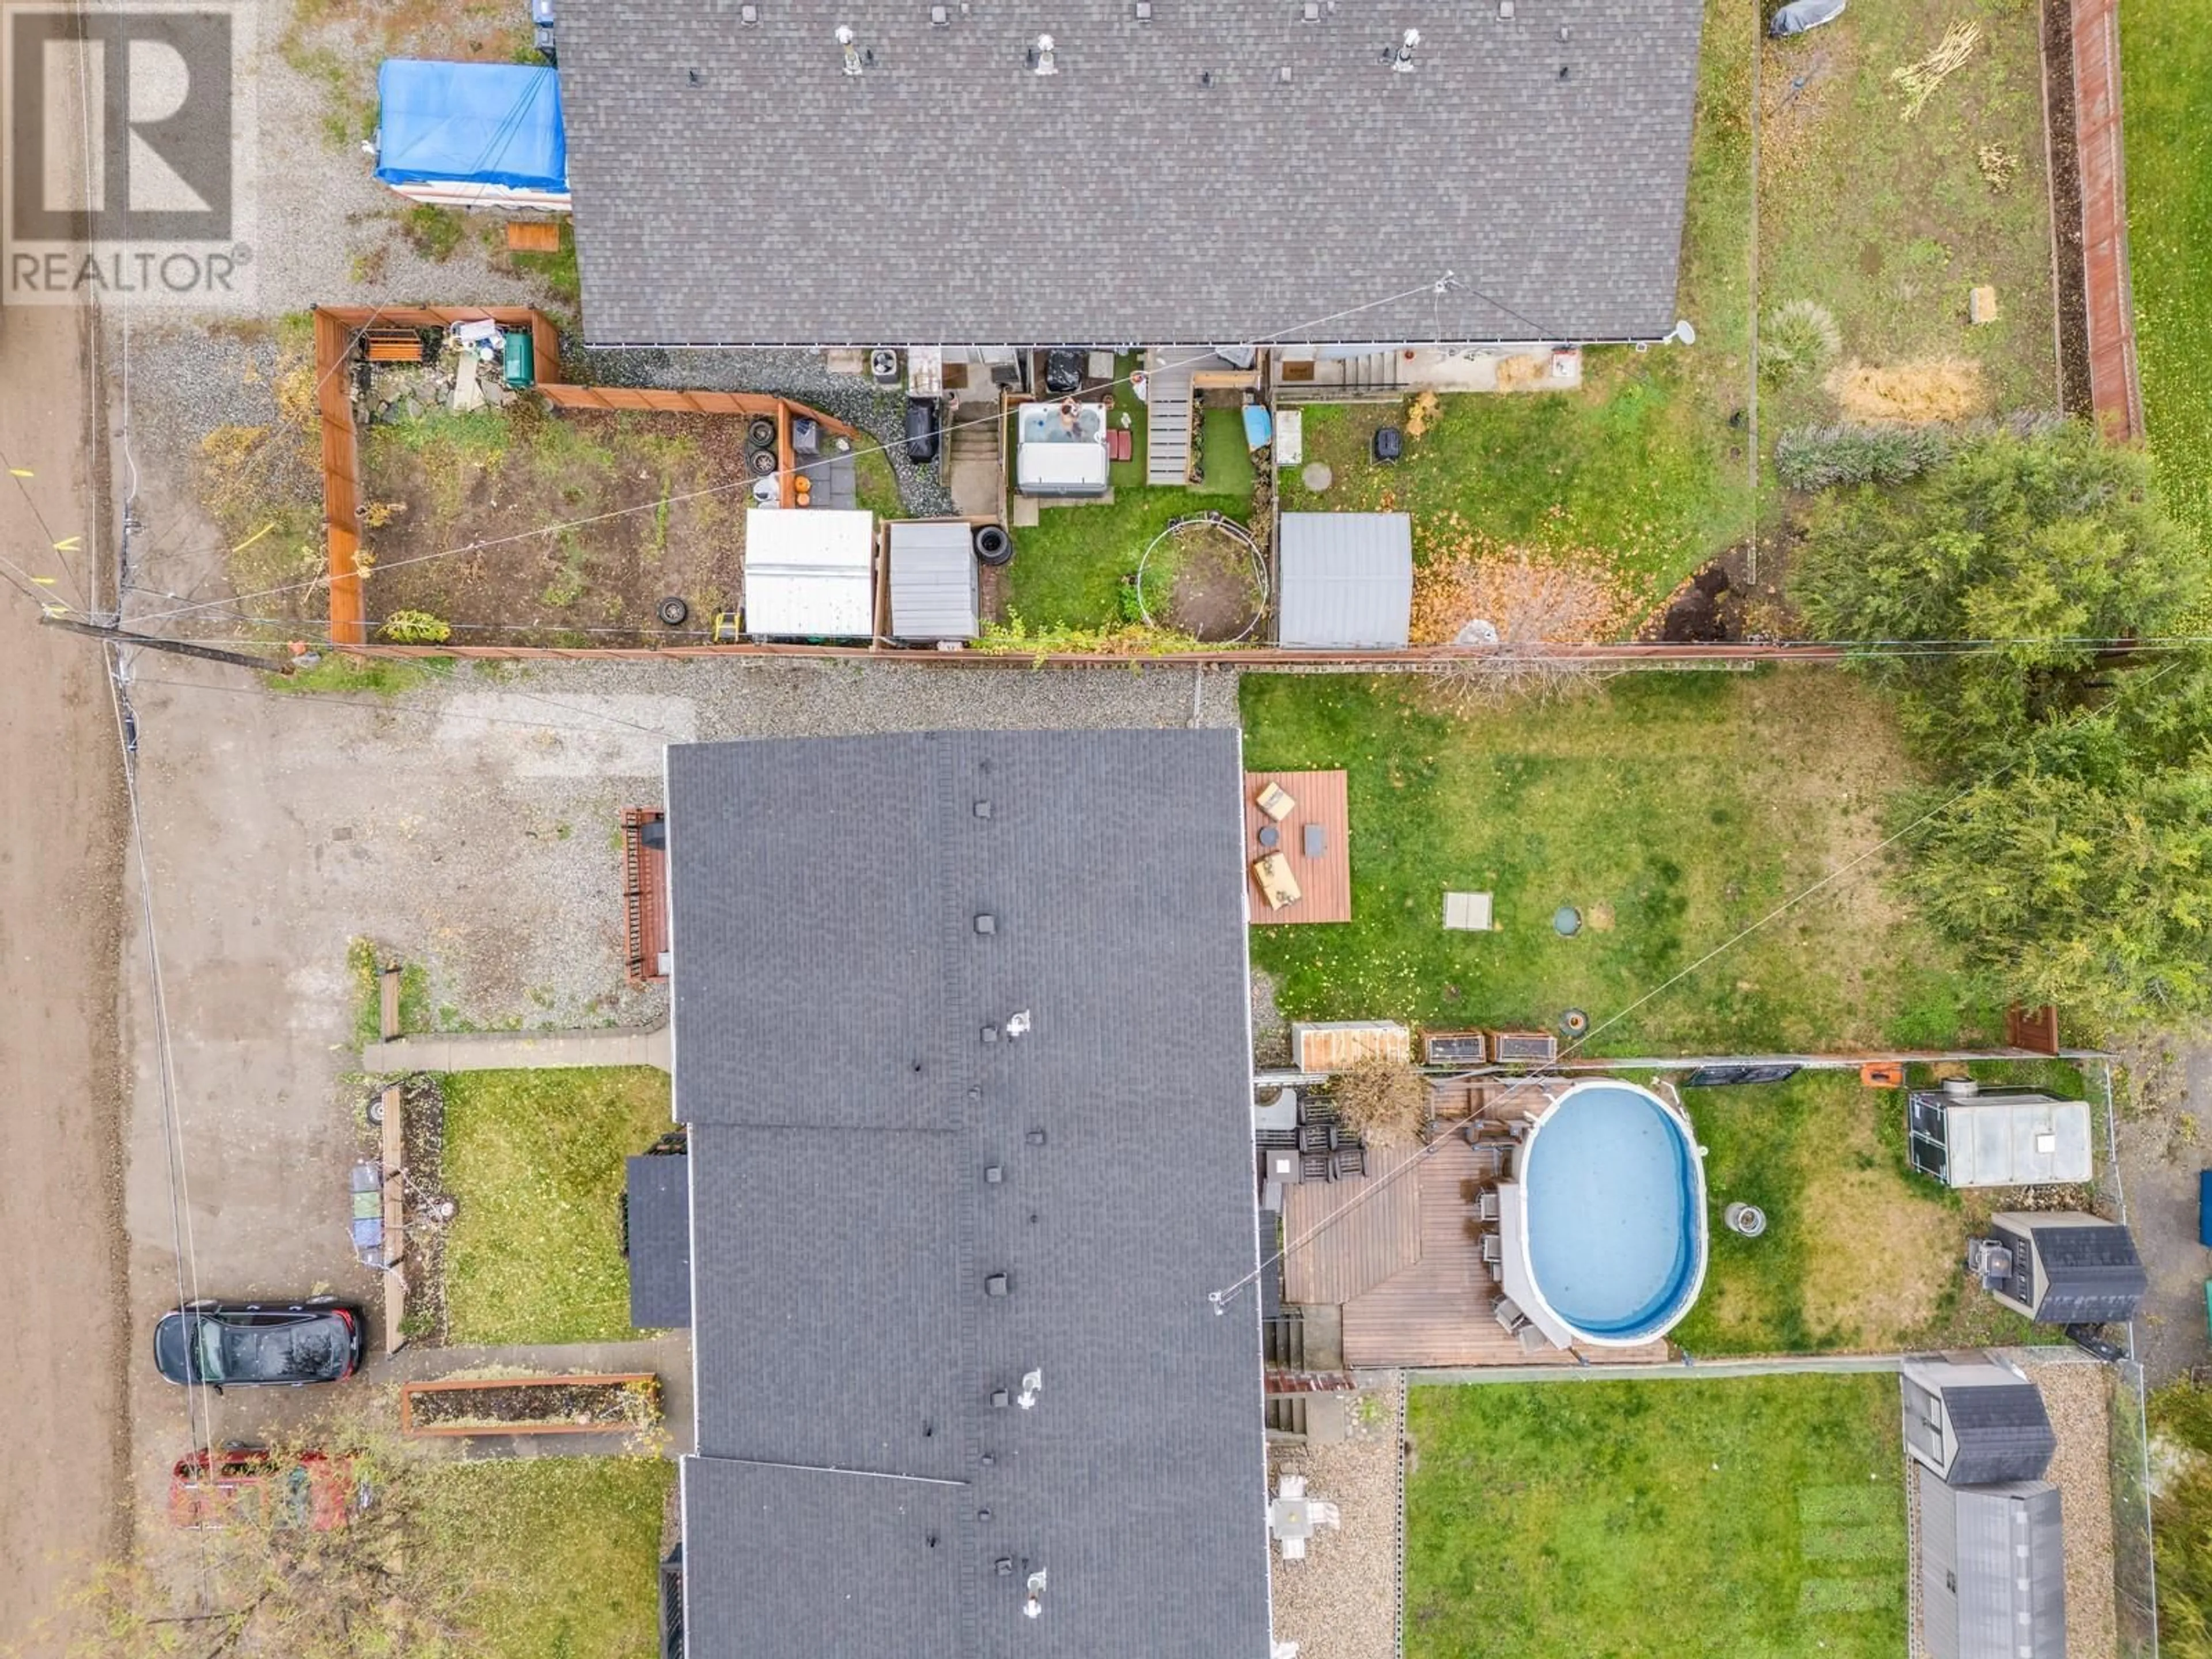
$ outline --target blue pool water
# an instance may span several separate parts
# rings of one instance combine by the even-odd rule
[[[1554,1313],[1581,1333],[1601,1341],[1632,1343],[1657,1336],[1686,1312],[1702,1279],[1705,1246],[1703,1179],[1687,1125],[1656,1097],[1636,1085],[1608,1081],[1574,1085],[1538,1122],[1523,1150],[1521,1171],[1529,1268],[1537,1287]]]

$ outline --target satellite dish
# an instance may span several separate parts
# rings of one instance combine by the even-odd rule
[[[1692,345],[1696,343],[1697,334],[1692,325],[1687,319],[1679,319],[1674,328],[1662,340],[1662,343]]]

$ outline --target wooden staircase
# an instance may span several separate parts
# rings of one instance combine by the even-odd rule
[[[1382,349],[1351,358],[1319,361],[1312,364],[1313,379],[1295,380],[1279,369],[1275,390],[1278,406],[1352,401],[1394,401],[1406,392],[1401,353],[1395,349]]]
[[[945,471],[957,511],[965,517],[995,519],[1001,514],[1005,490],[1005,470],[1000,450],[1000,431],[1004,417],[994,417],[994,405],[963,402],[952,425]]]
[[[1145,354],[1147,384],[1146,482],[1151,486],[1187,486],[1193,433],[1193,392],[1191,360],[1202,355],[1194,348],[1148,349]]]

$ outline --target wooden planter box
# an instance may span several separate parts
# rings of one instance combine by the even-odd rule
[[[403,1384],[400,1395],[400,1424],[404,1435],[448,1437],[567,1433],[625,1433],[653,1425],[660,1417],[660,1382],[654,1373],[452,1379]],[[492,1396],[517,1391],[601,1390],[610,1407],[619,1407],[629,1390],[643,1391],[649,1401],[650,1414],[645,1422],[618,1416],[578,1422],[572,1414],[548,1419],[457,1415],[436,1421],[447,1401],[429,1409],[430,1421],[417,1421],[417,1401],[427,1396],[479,1395],[489,1408],[495,1404]],[[549,1408],[556,1410],[562,1403],[560,1394],[549,1392],[541,1396]]]

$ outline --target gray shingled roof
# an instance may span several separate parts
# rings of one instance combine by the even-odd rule
[[[1281,515],[1278,642],[1286,647],[1354,649],[1402,648],[1408,643],[1413,580],[1410,515],[1400,513],[1285,513]]]
[[[2045,1277],[2045,1289],[2034,1315],[2039,1322],[2055,1324],[2097,1323],[2132,1319],[2148,1287],[2148,1278],[2129,1231],[2119,1223],[2093,1226],[2036,1226],[2032,1229],[2034,1248]]]
[[[1954,1386],[1942,1389],[1942,1401],[1957,1447],[1947,1478],[1954,1486],[1977,1486],[2004,1481],[2039,1480],[2056,1450],[2056,1437],[2039,1391],[2031,1381],[2010,1384]]]
[[[1269,1637],[1256,1294],[1213,1315],[1206,1296],[1257,1262],[1245,1029],[1240,745],[1234,732],[966,733],[675,747],[669,757],[676,1109],[691,1125],[699,1455],[684,1464],[687,1633],[692,1659],[778,1659],[884,1653],[1071,1659],[1112,1650],[1175,1659],[1265,1659]],[[1044,1381],[1034,1409],[990,1402],[1035,1368]],[[1048,1571],[1042,1617],[1022,1617],[1024,1584],[1034,1566]],[[1019,1039],[982,1037],[1024,1009],[1033,1024]]]
[[[1917,1468],[1919,1505],[1918,1547],[1923,1642],[1932,1659],[2063,1659],[2066,1652],[2063,1547],[2060,1494],[2045,1481],[2014,1482],[1978,1487],[1949,1487],[1923,1466]]]
[[[641,1328],[683,1328],[690,1324],[690,1224],[687,1157],[659,1154],[629,1158],[626,1169],[626,1220],[631,1325]]]
[[[559,62],[587,338],[604,343],[1248,343],[1273,339],[1397,342],[1655,338],[1672,328],[1702,12],[1696,0],[1521,0],[1510,21],[1492,4],[1419,3],[1392,12],[1325,3],[1308,23],[1297,0],[1154,0],[1152,21],[1137,22],[1132,0],[950,1],[948,25],[933,28],[927,0],[860,0],[832,11],[763,0],[750,27],[726,0],[562,0]],[[847,76],[832,30],[849,23],[873,65]],[[1025,54],[1041,31],[1054,37],[1057,74],[1032,74]],[[1421,32],[1410,74],[1382,61],[1409,25]],[[1430,287],[1448,270],[1467,286],[1437,297]]]

